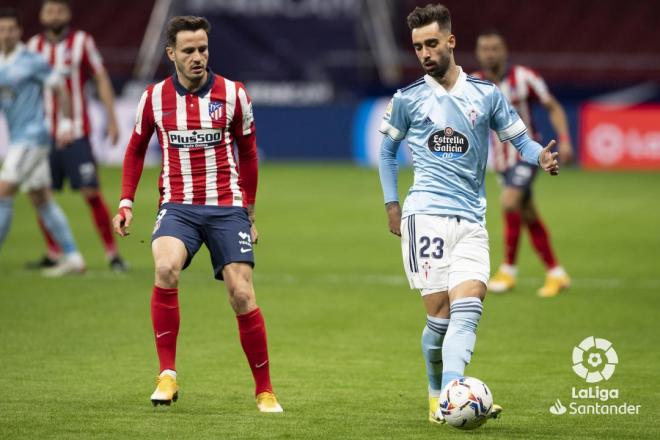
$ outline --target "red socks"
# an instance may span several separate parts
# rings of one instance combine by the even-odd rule
[[[548,269],[551,269],[557,266],[557,262],[554,256],[550,242],[549,235],[544,225],[538,217],[535,221],[526,224],[529,230],[531,241],[538,254]],[[504,232],[505,250],[505,263],[511,265],[515,265],[522,221],[520,212],[514,211],[505,211],[505,228]]]
[[[157,351],[160,364],[160,371],[167,369],[176,371],[175,363],[176,345],[180,320],[178,300],[178,289],[167,289],[154,286],[151,304],[151,314]],[[267,391],[272,391],[269,372],[269,364],[265,324],[259,307],[249,313],[237,316],[241,344],[245,353],[255,381],[255,395]]]
[[[241,344],[245,353],[255,381],[255,395],[267,391],[272,391],[272,386],[270,381],[268,352],[265,325],[263,317],[259,308],[248,313],[237,316]]]
[[[115,255],[117,251],[116,243],[113,234],[109,211],[101,195],[99,194],[85,199],[86,200],[92,212],[92,214],[97,231],[103,242],[107,254],[111,255]]]
[[[543,223],[537,218],[534,222],[527,224],[529,231],[532,243],[534,247],[545,264],[547,269],[551,269],[557,266],[557,264],[550,243],[549,235]]]
[[[519,211],[504,211],[505,223],[504,233],[505,249],[505,263],[509,265],[515,265],[516,261],[521,227],[521,215]]]
[[[160,364],[160,371],[167,369],[176,371],[175,365],[176,345],[180,320],[177,288],[171,289],[161,288],[154,285],[151,303],[151,314],[154,332],[157,351]]]

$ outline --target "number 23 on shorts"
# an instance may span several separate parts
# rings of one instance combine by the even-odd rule
[[[439,237],[434,237],[422,236],[418,238],[420,247],[419,252],[419,258],[427,258],[442,259],[444,253],[443,249],[444,245],[444,240]]]

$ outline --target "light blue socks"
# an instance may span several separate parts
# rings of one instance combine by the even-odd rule
[[[450,320],[446,318],[439,318],[427,315],[427,323],[423,331],[421,340],[423,356],[424,356],[429,383],[429,390],[430,394],[439,396],[442,384],[443,366],[443,342]]]
[[[39,215],[48,231],[52,234],[53,238],[60,246],[65,255],[78,251],[70,228],[66,217],[57,203],[52,198],[38,208]]]
[[[5,198],[0,200],[0,249],[7,235],[11,225],[13,210],[13,198]]]
[[[450,318],[449,323],[442,347],[443,370],[441,387],[453,380],[464,376],[465,367],[469,364],[474,348],[476,340],[476,330],[482,314],[483,306],[481,300],[475,297],[469,297],[456,300],[450,305]]]

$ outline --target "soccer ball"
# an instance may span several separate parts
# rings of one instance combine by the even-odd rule
[[[491,412],[493,404],[493,399],[492,394],[487,385],[478,379],[471,377],[463,377],[452,381],[445,386],[441,392],[437,417],[441,417],[450,425],[460,429],[469,430],[477,428],[486,422]]]

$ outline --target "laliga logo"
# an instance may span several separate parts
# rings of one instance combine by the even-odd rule
[[[579,345],[574,347],[572,355],[573,363],[573,371],[588,383],[596,383],[601,381],[610,379],[614,372],[618,359],[617,354],[613,347],[611,342],[605,339],[590,336],[581,341]]]

